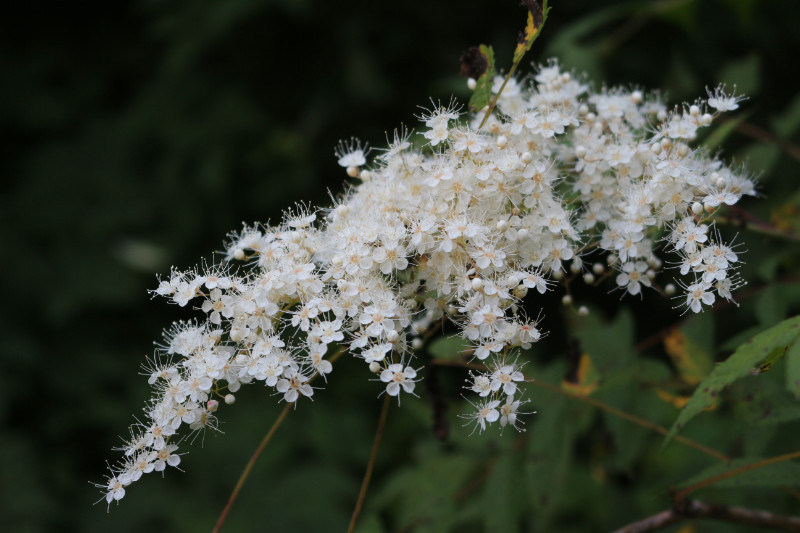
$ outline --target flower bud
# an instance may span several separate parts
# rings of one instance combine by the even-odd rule
[[[215,413],[218,409],[219,404],[217,400],[212,399],[207,402],[206,410],[210,413]]]
[[[664,292],[667,296],[671,296],[675,294],[676,292],[676,287],[674,284],[670,283],[664,287]]]
[[[639,103],[640,105],[643,100],[643,96],[642,92],[638,90],[634,90],[631,94],[631,99],[634,103],[638,105]]]
[[[468,88],[471,90],[475,90],[475,89],[477,85],[477,81],[473,78],[468,78],[467,83]]]
[[[571,296],[567,294],[562,297],[562,304],[565,306],[570,306],[573,302],[573,300]]]
[[[369,363],[369,371],[376,374],[382,371],[381,365],[378,362],[374,361],[373,361]]]
[[[698,202],[694,202],[691,207],[693,214],[699,216],[703,211],[703,206],[702,204]]]
[[[399,339],[399,335],[397,331],[395,330],[389,330],[387,333],[386,337],[388,342],[392,343],[396,343]]]
[[[598,262],[593,264],[592,269],[595,275],[602,275],[605,271],[605,266],[601,263]]]
[[[479,291],[484,287],[484,283],[482,279],[477,277],[476,278],[472,278],[471,283],[472,289],[475,291]]]
[[[359,167],[353,166],[348,166],[346,170],[347,175],[352,178],[356,178],[359,177]]]
[[[521,161],[525,164],[527,165],[532,160],[532,156],[530,152],[526,151],[527,152],[522,153],[520,157]]]
[[[236,399],[235,395],[233,394],[227,394],[224,398],[224,400],[227,405],[231,405],[235,403]]]
[[[414,350],[418,349],[422,347],[423,343],[422,339],[418,338],[420,337],[416,337],[411,341],[411,345]]]
[[[577,312],[579,316],[584,316],[584,317],[589,315],[589,310],[587,306],[583,305],[582,305],[578,308]]]
[[[505,135],[500,135],[497,139],[496,144],[498,147],[502,149],[506,147],[508,143],[508,139]]]
[[[594,283],[595,279],[595,278],[594,274],[590,273],[586,273],[585,275],[584,273],[583,279],[586,284],[590,284]]]

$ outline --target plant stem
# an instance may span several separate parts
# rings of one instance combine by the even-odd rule
[[[253,454],[248,462],[231,494],[225,507],[220,515],[212,533],[218,533],[239,493],[260,455],[280,425],[288,414],[294,403],[287,403]]]
[[[800,518],[773,514],[767,511],[722,505],[711,505],[695,500],[686,500],[675,505],[671,508],[616,530],[614,533],[640,533],[658,530],[673,524],[689,519],[695,518],[719,520],[733,523],[750,525],[782,531],[800,532]]]
[[[789,460],[800,457],[800,450],[790,453],[742,466],[737,468],[709,478],[676,492],[673,496],[673,500],[677,502],[681,501],[689,494],[695,491],[723,480],[737,475],[747,471],[763,467],[772,464]]]
[[[249,476],[257,460],[270,440],[289,412],[290,408],[294,406],[295,402],[287,403],[251,457],[239,478],[231,494],[225,507],[221,513],[212,533],[218,533],[220,530],[226,518],[242,487]],[[332,364],[346,351],[342,346],[329,360]],[[320,375],[316,372],[308,381],[309,385]]]
[[[371,478],[376,458],[387,416],[391,397],[387,394],[385,394],[372,449],[366,471],[363,479],[358,497],[347,532],[351,533],[354,531],[357,520],[363,506],[367,491]]]

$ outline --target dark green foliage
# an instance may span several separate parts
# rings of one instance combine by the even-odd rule
[[[90,481],[99,482],[118,439],[147,397],[146,379],[136,373],[163,327],[193,313],[148,298],[158,273],[215,259],[225,235],[242,224],[278,219],[282,209],[302,200],[323,206],[344,189],[345,175],[332,156],[337,140],[355,135],[377,147],[401,122],[414,127],[413,115],[430,99],[468,101],[471,95],[459,73],[459,55],[474,42],[493,43],[498,72],[508,72],[524,12],[516,1],[474,0],[459,2],[327,2],[308,0],[230,0],[223,2],[143,0],[89,4],[19,2],[0,19],[1,106],[0,205],[4,304],[0,332],[0,531],[210,531],[244,464],[280,410],[276,399],[257,386],[243,388],[234,407],[219,409],[224,435],[210,432],[196,440],[179,471],[139,481],[109,515]],[[358,531],[605,531],[668,508],[670,486],[684,486],[740,465],[794,451],[800,447],[800,346],[790,330],[800,312],[800,192],[797,177],[800,139],[800,96],[792,71],[800,50],[800,4],[781,0],[648,1],[553,1],[545,29],[519,68],[555,55],[567,67],[587,72],[592,82],[666,91],[669,103],[693,99],[718,82],[734,83],[750,97],[701,142],[758,175],[762,197],[741,203],[742,212],[725,210],[724,238],[740,241],[746,286],[736,293],[741,306],[721,305],[701,317],[683,315],[651,290],[641,300],[576,286],[572,296],[593,311],[581,320],[558,304],[562,294],[531,297],[530,317],[545,309],[539,327],[549,335],[523,356],[527,377],[558,387],[576,376],[581,354],[587,353],[593,369],[591,398],[664,428],[698,417],[678,433],[735,460],[730,464],[673,440],[662,450],[663,435],[559,392],[529,384],[524,433],[472,435],[456,415],[470,408],[460,398],[466,370],[438,368],[450,434],[444,442],[434,436],[430,394],[393,405]],[[291,413],[254,470],[223,531],[345,531],[370,451],[379,411],[379,386],[362,366],[343,357],[329,378],[329,387]],[[796,459],[730,478],[696,495],[710,501],[797,514],[798,501],[775,486],[797,484]],[[435,357],[457,360],[460,342],[442,339],[429,347]],[[664,346],[674,328],[684,336],[686,359],[676,359]],[[715,382],[716,408],[703,412],[709,398],[692,378]],[[710,375],[688,373],[677,361],[700,362]],[[749,531],[705,521],[701,531]]]

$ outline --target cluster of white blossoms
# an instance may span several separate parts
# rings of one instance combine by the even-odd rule
[[[424,335],[448,320],[474,348],[473,357],[486,363],[487,371],[472,373],[466,389],[476,393],[475,412],[467,417],[482,431],[490,424],[517,427],[523,378],[516,348],[528,348],[543,335],[520,304],[527,294],[542,295],[561,281],[579,279],[594,285],[616,274],[616,287],[635,296],[648,286],[668,294],[654,280],[664,262],[656,254],[656,245],[674,257],[675,270],[684,275],[682,305],[696,313],[719,297],[727,299],[741,282],[733,271],[738,255],[720,240],[710,223],[716,210],[754,192],[753,182],[691,145],[698,129],[710,125],[718,113],[737,108],[738,97],[717,88],[708,98],[670,110],[653,95],[621,89],[594,91],[552,62],[524,82],[511,79],[499,97],[496,109],[481,127],[484,111],[464,117],[455,105],[436,106],[423,116],[422,148],[413,147],[409,131],[396,132],[388,147],[368,163],[369,149],[356,140],[341,144],[336,154],[350,176],[359,180],[331,209],[315,211],[300,207],[276,227],[251,226],[230,237],[225,258],[220,264],[188,271],[173,270],[154,292],[180,306],[194,306],[204,318],[172,325],[147,368],[154,394],[122,449],[124,455],[102,486],[108,503],[123,498],[126,487],[147,473],[179,465],[178,443],[194,432],[216,427],[215,414],[221,402],[231,404],[240,385],[261,381],[286,403],[313,397],[312,377],[330,374],[334,355],[345,351],[360,359],[387,396],[413,394],[419,377],[412,361]]]

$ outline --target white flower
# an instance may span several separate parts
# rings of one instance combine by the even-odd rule
[[[338,159],[338,164],[343,167],[358,167],[363,166],[366,162],[366,156],[369,151],[368,145],[365,144],[362,148],[361,141],[351,137],[350,141],[346,142],[340,141],[339,146],[336,150],[335,153]]]
[[[403,364],[393,364],[381,372],[380,379],[382,382],[387,383],[385,391],[390,396],[398,396],[398,402],[401,389],[406,392],[412,394],[415,387],[416,378],[417,374],[416,370],[409,366],[404,367]]]
[[[718,86],[713,93],[707,89],[708,97],[708,105],[720,112],[726,112],[738,109],[738,102],[746,98],[742,96],[737,96],[733,93],[729,94],[726,93],[724,86]]]

